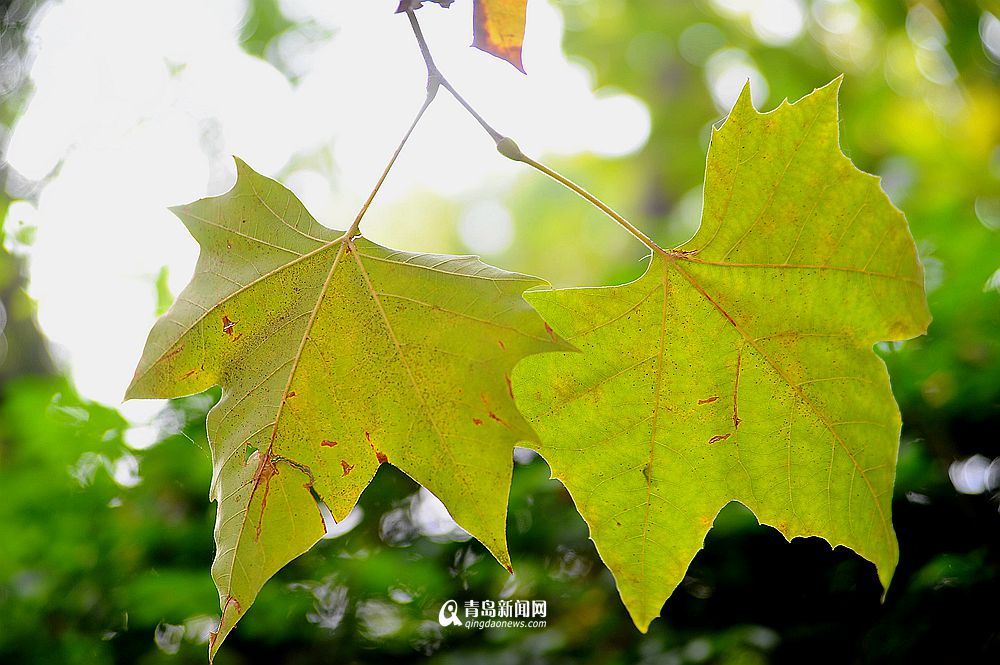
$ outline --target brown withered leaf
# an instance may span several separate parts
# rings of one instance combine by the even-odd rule
[[[474,0],[473,35],[473,46],[510,63],[523,73],[525,72],[522,60],[522,46],[525,30],[527,0]],[[396,13],[418,9],[426,2],[434,2],[446,8],[451,6],[454,0],[401,0],[397,8]]]

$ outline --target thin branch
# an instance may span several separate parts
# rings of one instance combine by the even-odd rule
[[[441,85],[472,115],[491,137],[496,142],[500,141],[505,137],[491,127],[457,91],[447,80],[441,77]]]
[[[432,85],[432,81],[435,81],[447,90],[479,123],[495,142],[499,142],[504,136],[489,125],[486,121],[460,94],[441,73],[434,62],[427,43],[413,9],[407,9],[406,13],[427,68],[428,86]]]
[[[434,62],[428,46],[413,10],[407,8],[406,13],[427,68],[428,90],[444,87],[484,129],[495,142],[498,152],[508,158],[528,165],[563,185],[602,211],[655,253],[672,257],[672,252],[666,251],[640,230],[618,213],[584,188],[552,169],[524,154],[513,140],[504,136],[487,123],[483,117],[465,100],[443,75]]]
[[[412,8],[407,8],[406,13],[412,30],[417,41],[422,55],[428,70],[428,75],[439,72],[434,62],[427,43],[414,12]]]
[[[497,145],[498,151],[503,155],[508,158],[528,165],[563,185],[602,211],[655,253],[663,255],[672,255],[613,209],[581,186],[547,166],[523,154],[514,141],[508,138],[503,138]]]
[[[360,223],[388,175],[405,145],[436,95],[439,86],[433,86],[429,83],[425,99],[406,133],[397,147],[362,207],[351,225],[345,233],[344,237],[349,240],[357,234]]]

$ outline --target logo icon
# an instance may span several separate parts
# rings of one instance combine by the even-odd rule
[[[439,623],[443,626],[462,626],[462,620],[457,616],[458,610],[458,604],[454,599],[449,599],[444,603],[439,612]]]

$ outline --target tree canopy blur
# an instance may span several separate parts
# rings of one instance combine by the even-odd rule
[[[507,530],[517,575],[509,576],[454,524],[434,498],[398,471],[384,467],[354,513],[268,584],[219,657],[220,663],[344,661],[692,663],[873,662],[987,662],[1000,656],[1000,635],[989,609],[1000,590],[1000,446],[994,433],[1000,425],[1000,12],[995,2],[843,0],[624,1],[554,3],[564,23],[563,48],[601,97],[625,94],[642,102],[649,116],[649,138],[631,154],[562,154],[552,159],[666,246],[686,241],[698,224],[709,129],[725,115],[747,77],[762,111],[804,94],[844,72],[841,107],[843,149],[861,169],[881,175],[883,188],[908,218],[924,264],[933,322],[927,337],[877,348],[887,362],[904,423],[893,506],[901,563],[883,604],[873,565],[813,538],[788,542],[733,503],[723,512],[684,581],[645,636],[635,631],[570,499],[539,457],[518,452]],[[0,540],[0,660],[27,663],[204,662],[206,636],[219,615],[211,577],[213,506],[206,499],[211,473],[203,422],[213,398],[199,396],[172,401],[148,423],[81,394],[73,370],[36,311],[46,303],[34,287],[41,279],[46,217],[33,217],[73,156],[68,152],[42,173],[20,173],[14,158],[2,165],[0,283],[0,518],[8,533]],[[423,189],[391,208],[384,234],[421,239],[438,251],[477,251],[494,264],[544,277],[556,285],[621,283],[638,275],[643,249],[566,190],[534,174],[520,172],[500,186],[452,195]],[[303,54],[340,35],[334,20],[320,19],[316,1],[250,0],[240,14],[239,42],[245,53],[269,63],[293,88],[304,85]],[[65,2],[10,2],[0,41],[3,146],[14,145],[47,83],[34,73],[59,45],[35,40],[41,19]],[[436,621],[445,599],[547,599],[549,624],[543,629],[450,630]],[[304,165],[334,181],[351,179],[333,164],[338,143],[276,162],[274,175],[293,177]],[[143,287],[162,312],[172,299],[169,275],[156,264]],[[81,125],[83,110],[68,106],[43,129],[55,133]],[[532,78],[532,16],[546,1],[531,0],[523,64]],[[430,25],[468,0],[458,0],[452,9],[424,8],[420,18]],[[380,0],[386,24],[400,21],[393,0]],[[595,124],[580,139],[581,149],[606,130]],[[169,61],[169,76],[184,77],[184,63]],[[96,316],[75,324],[99,329],[106,323]],[[206,146],[220,129],[205,125]],[[506,120],[479,104],[497,126]],[[87,293],[94,309],[105,294]],[[482,160],[496,159],[484,142]]]

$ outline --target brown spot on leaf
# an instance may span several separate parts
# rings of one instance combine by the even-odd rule
[[[176,356],[183,350],[184,346],[183,344],[178,346],[163,356],[163,361],[167,361]]]
[[[294,397],[298,394],[294,391],[290,391],[286,396],[286,399],[289,399]]]
[[[182,380],[187,379],[194,375],[198,370],[197,369],[192,369],[190,370],[182,376]]]
[[[712,397],[705,399],[700,399],[697,401],[698,405],[702,405],[714,402],[718,400],[720,396],[712,396]]]
[[[506,347],[503,341],[504,340],[497,340],[498,344],[501,349],[502,350],[506,350]]]
[[[509,573],[512,574],[513,574],[513,569],[511,565],[509,564],[508,564],[505,566]]]
[[[509,396],[514,400],[514,395],[512,387],[512,383],[511,379],[509,375],[505,375],[505,379]]]
[[[712,522],[712,521],[709,517],[705,516],[698,517],[701,524],[701,525],[707,527],[711,526]]]
[[[386,454],[377,449],[372,441],[370,433],[367,431],[365,431],[365,436],[379,463],[384,463],[388,462],[388,458]],[[349,468],[345,467],[345,474],[349,472]],[[344,463],[342,460],[342,466]]]
[[[354,469],[354,465],[349,464],[347,461],[342,459],[340,463],[342,467],[343,471],[342,477],[347,475]]]
[[[739,386],[741,371],[742,355],[742,346],[737,354],[733,395],[733,414],[732,418],[734,426],[734,429],[738,429],[741,422],[741,420],[738,415]]]
[[[481,419],[473,417],[472,420],[473,423],[478,426],[483,424],[483,422]]]
[[[553,329],[551,327],[547,322],[544,322],[544,326],[552,341],[556,343],[557,339]]]
[[[712,444],[728,439],[733,434],[729,433],[724,434],[726,435],[717,435],[712,437],[707,443]]]
[[[333,447],[338,445],[338,442],[324,439],[323,441],[322,439],[321,445],[327,447]]]
[[[242,613],[242,608],[238,600],[230,594],[227,598],[223,612],[224,614],[229,605],[234,605],[238,613]]]
[[[223,315],[222,320],[222,329],[223,333],[231,337],[233,336],[233,332],[235,325],[239,322],[232,321],[227,315]]]
[[[488,414],[490,418],[507,428],[510,429],[510,425],[507,422],[492,411],[491,410]]]
[[[262,457],[257,471],[255,474],[255,485],[259,487],[259,483],[263,480],[264,484],[264,489],[261,504],[260,513],[257,522],[255,534],[255,542],[259,542],[262,528],[263,520],[269,495],[270,481],[272,477],[278,473],[276,466],[271,461],[269,454]]]

